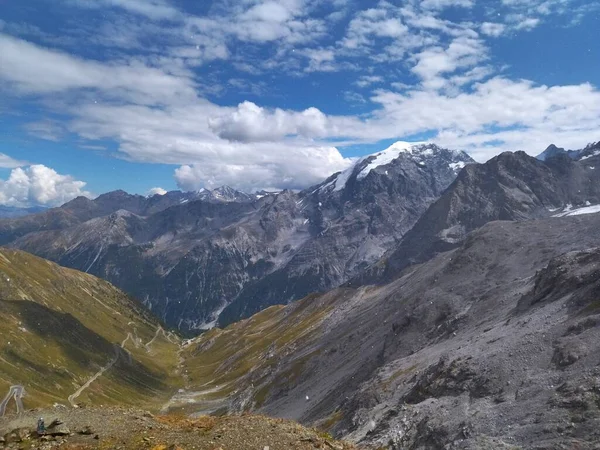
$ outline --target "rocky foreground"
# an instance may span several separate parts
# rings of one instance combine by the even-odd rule
[[[303,427],[291,421],[250,415],[239,416],[186,418],[174,416],[156,416],[140,410],[113,408],[86,408],[82,409],[59,409],[33,410],[18,416],[0,418],[0,448],[11,449],[50,449],[79,450],[90,449],[157,450],[300,450],[324,449],[339,450],[358,450],[357,446],[333,440],[328,434]],[[38,417],[43,417],[48,427],[46,434],[40,437],[35,430]],[[58,425],[50,426],[54,422]]]

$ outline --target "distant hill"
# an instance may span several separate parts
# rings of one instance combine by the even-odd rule
[[[6,206],[0,206],[0,218],[15,218],[38,213],[42,212],[47,210],[48,208],[40,206],[27,208],[22,208]]]

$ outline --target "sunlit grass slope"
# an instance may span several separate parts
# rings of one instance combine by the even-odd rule
[[[336,299],[336,295],[313,295],[291,305],[271,307],[243,321],[231,325],[224,329],[214,329],[204,334],[190,343],[182,353],[189,395],[185,400],[172,406],[182,412],[192,412],[205,404],[204,412],[214,412],[220,409],[247,410],[259,408],[275,390],[292,386],[302,374],[305,364],[316,351],[311,344],[320,333],[323,320],[331,310],[331,305]],[[231,408],[231,401],[242,402]]]
[[[27,393],[24,402],[26,408],[57,403],[69,405],[69,397],[73,395],[103,368],[108,368],[76,396],[71,403],[79,403],[135,405],[157,410],[183,384],[178,372],[178,336],[163,332],[158,322],[132,299],[108,283],[92,276],[62,267],[29,254],[0,248],[0,398],[13,385],[23,385]]]

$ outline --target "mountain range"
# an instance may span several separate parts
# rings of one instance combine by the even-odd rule
[[[41,214],[0,221],[0,235],[10,246],[41,254],[115,280],[130,294],[137,288],[152,312],[106,282],[13,249],[0,250],[1,333],[11,338],[0,344],[0,390],[19,385],[35,394],[35,405],[75,402],[141,404],[155,411],[192,415],[254,412],[294,420],[373,449],[594,449],[600,439],[600,302],[600,191],[596,167],[600,165],[600,143],[572,153],[551,149],[537,160],[522,152],[504,153],[483,164],[474,163],[468,156],[429,144],[397,144],[385,151],[356,161],[352,167],[303,192],[266,193],[244,199],[197,198],[201,193],[170,193],[157,199],[112,192],[95,200],[80,199]],[[195,330],[217,319],[225,324],[186,340],[168,332],[152,311],[183,331]],[[229,298],[219,318],[210,315],[224,307],[214,299]],[[173,297],[175,292],[191,292],[198,297]]]
[[[432,144],[411,144],[399,142],[382,152],[357,160],[353,166],[302,192],[263,193],[252,196],[229,188],[193,193],[172,192],[147,198],[118,191],[103,195],[94,200],[80,198],[44,213],[0,222],[0,244],[8,245],[104,278],[139,299],[169,325],[187,331],[206,329],[218,324],[226,325],[274,304],[291,302],[316,291],[324,291],[344,283],[378,260],[388,248],[395,245],[452,182],[463,167],[474,162],[467,154],[443,149]]]

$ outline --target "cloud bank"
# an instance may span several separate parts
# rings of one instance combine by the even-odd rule
[[[7,180],[0,180],[0,204],[15,207],[48,206],[59,206],[79,196],[86,196],[91,197],[90,193],[84,190],[86,183],[67,175],[61,175],[54,170],[43,165],[32,165],[24,168],[19,167],[12,170]]]
[[[591,83],[550,86],[514,77],[492,52],[491,43],[539,28],[555,17],[570,16],[574,22],[591,8],[575,0],[497,0],[476,20],[472,0],[408,0],[399,6],[383,0],[361,10],[349,0],[251,0],[214,2],[204,15],[194,15],[165,0],[61,0],[67,7],[97,10],[108,18],[100,26],[57,37],[32,26],[0,23],[0,83],[3,94],[34,101],[48,114],[63,117],[59,127],[51,120],[38,120],[27,125],[28,132],[42,139],[60,141],[66,132],[79,137],[83,150],[105,140],[116,142],[118,150],[111,155],[131,161],[174,165],[174,179],[183,190],[226,185],[248,190],[270,187],[302,189],[348,166],[353,160],[343,156],[344,147],[426,134],[444,146],[466,150],[482,162],[501,151],[522,149],[535,154],[551,142],[573,149],[597,140],[600,127],[600,91]],[[332,73],[348,82],[339,93],[339,102],[348,102],[328,113],[326,106],[289,107],[285,93],[272,92],[269,80],[279,77],[295,80]],[[60,195],[32,194],[4,196],[19,204],[34,201],[54,202]],[[244,90],[259,98],[223,101],[220,96],[229,89]],[[449,21],[446,8],[465,12],[468,19]],[[0,154],[0,166],[13,168],[23,164]],[[71,192],[83,192],[81,182],[69,180]],[[84,53],[89,44],[97,53]],[[103,53],[103,60],[90,56]],[[358,104],[360,114],[351,113]]]

